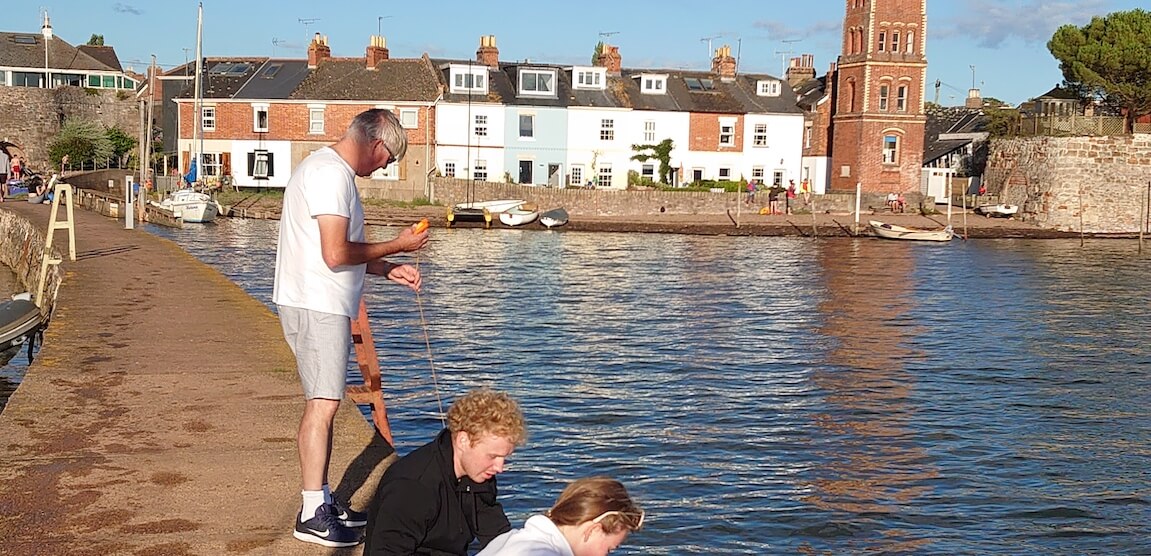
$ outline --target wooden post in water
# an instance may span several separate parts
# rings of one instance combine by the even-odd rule
[[[965,190],[962,196],[963,220],[963,228],[964,232],[963,236],[965,240],[969,237],[968,231],[967,216],[967,212],[966,198],[968,194],[968,190]]]
[[[1083,192],[1082,183],[1079,187],[1079,216],[1080,240],[1080,245],[1082,248],[1085,244],[1084,233],[1084,217],[1083,210],[1084,212]]]
[[[859,236],[860,213],[861,209],[861,182],[857,180],[856,188],[855,209],[853,233],[855,236]]]
[[[1148,186],[1145,195],[1145,201],[1144,205],[1141,209],[1141,215],[1139,237],[1139,242],[1138,253],[1142,254],[1143,250],[1144,236],[1146,230],[1148,226],[1148,220],[1151,219],[1151,181],[1148,181]]]

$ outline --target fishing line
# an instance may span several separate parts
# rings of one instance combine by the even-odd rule
[[[421,325],[423,332],[428,359],[431,370],[434,390],[436,397],[439,412],[439,416],[443,427],[447,427],[440,388],[432,351],[430,344],[430,338],[428,327],[422,302],[421,292],[417,288],[416,293],[417,306]],[[424,219],[415,225],[414,229],[417,234],[427,229],[428,223],[427,219]],[[415,269],[419,272],[420,260],[420,256],[418,250],[415,257]]]

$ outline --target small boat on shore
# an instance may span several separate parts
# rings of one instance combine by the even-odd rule
[[[20,294],[0,303],[0,352],[14,352],[29,339],[30,335],[35,333],[43,324],[42,316],[39,308],[31,299],[30,294]]]
[[[520,199],[507,199],[503,200],[497,200],[459,203],[453,206],[454,210],[458,211],[479,210],[479,209],[486,210],[492,214],[498,214],[520,206],[526,201]]]
[[[539,214],[537,210],[521,207],[515,207],[499,213],[499,219],[502,224],[513,227],[530,223],[536,220]]]
[[[990,218],[993,217],[1001,217],[1006,218],[1017,214],[1019,207],[1016,205],[1001,204],[987,204],[976,207],[975,212]]]
[[[567,212],[564,208],[560,207],[546,211],[540,214],[538,219],[540,224],[548,228],[559,227],[568,223],[569,217]]]
[[[906,227],[891,224],[873,220],[870,220],[869,225],[875,234],[879,237],[889,239],[944,242],[951,240],[954,236],[953,228],[949,225],[942,229],[934,230]]]

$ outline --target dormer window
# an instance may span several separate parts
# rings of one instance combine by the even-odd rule
[[[641,91],[645,94],[666,94],[666,87],[667,75],[651,74],[642,74],[639,76]]]
[[[779,81],[775,80],[761,80],[757,82],[757,92],[758,96],[767,96],[776,97],[781,95],[781,85]]]
[[[451,65],[449,70],[450,80],[450,93],[475,93],[486,94],[488,90],[488,83],[487,76],[488,70],[487,66]]]
[[[689,91],[707,91],[714,90],[714,82],[712,79],[704,78],[684,78],[684,81]]]
[[[606,82],[606,69],[593,67],[573,67],[573,74],[574,78],[573,80],[575,89],[587,89],[604,90]]]
[[[519,94],[529,96],[556,96],[556,71],[553,69],[519,69]]]

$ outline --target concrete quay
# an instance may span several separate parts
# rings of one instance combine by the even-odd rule
[[[0,555],[79,555],[360,554],[360,548],[336,550],[296,541],[290,534],[300,501],[295,435],[303,403],[293,360],[274,314],[222,275],[168,241],[139,230],[125,230],[123,222],[83,210],[75,210],[77,260],[62,262],[63,278],[52,320],[44,335],[44,346],[0,418]],[[345,403],[337,419],[332,487],[357,507],[365,507],[391,453],[352,404]],[[14,212],[46,231],[50,206],[7,201],[0,209]],[[67,231],[56,231],[54,244],[67,246]]]

